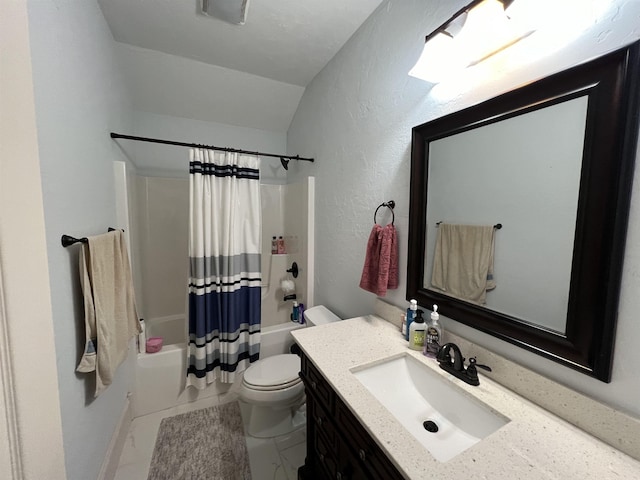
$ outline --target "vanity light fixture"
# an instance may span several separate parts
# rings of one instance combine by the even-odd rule
[[[503,50],[531,34],[534,30],[510,17],[507,10],[515,0],[474,0],[457,12],[433,32],[426,36],[424,49],[415,66],[410,70],[409,75],[432,83],[436,83],[452,73],[474,65]]]

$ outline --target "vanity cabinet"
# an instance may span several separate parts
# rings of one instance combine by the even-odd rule
[[[299,469],[298,478],[304,480],[327,479],[345,480],[372,479],[391,480],[404,478],[390,461],[309,359],[302,353],[300,375],[305,385],[307,401],[307,454],[305,464]]]

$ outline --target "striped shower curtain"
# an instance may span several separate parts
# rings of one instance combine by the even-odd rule
[[[219,152],[194,148],[190,152],[190,222],[189,245],[190,269],[188,306],[189,334],[187,384],[201,389],[218,379],[225,383],[232,383],[236,375],[259,358],[260,340],[261,275],[260,267],[261,215],[260,203],[259,158],[228,152]]]

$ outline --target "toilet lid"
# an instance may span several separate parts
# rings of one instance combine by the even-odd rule
[[[273,356],[260,360],[249,367],[244,374],[244,380],[247,384],[254,385],[258,387],[265,387],[282,385],[294,383],[299,380],[300,364],[300,359],[297,355],[291,354],[283,354]]]

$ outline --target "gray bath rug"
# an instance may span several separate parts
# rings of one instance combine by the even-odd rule
[[[148,480],[251,480],[249,461],[238,401],[166,418],[161,421],[149,471]]]

